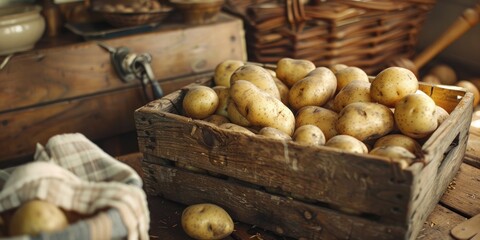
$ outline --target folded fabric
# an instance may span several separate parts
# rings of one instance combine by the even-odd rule
[[[0,212],[19,207],[22,203],[35,199],[45,200],[67,210],[83,214],[95,214],[94,216],[72,224],[63,231],[49,234],[45,233],[35,237],[35,239],[149,239],[148,233],[150,221],[145,192],[142,189],[142,180],[133,169],[110,156],[80,133],[59,135],[52,137],[44,147],[38,143],[33,162],[9,169],[0,170]],[[14,238],[16,239],[34,239],[26,236]]]

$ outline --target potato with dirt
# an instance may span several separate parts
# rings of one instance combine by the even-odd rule
[[[243,61],[230,59],[224,61],[217,65],[214,71],[214,82],[216,86],[221,86],[230,87],[230,80],[231,76],[235,70],[244,65],[245,65]]]
[[[260,89],[278,99],[281,99],[279,89],[278,91],[277,85],[274,80],[271,74],[264,68],[256,65],[249,64],[240,67],[233,73],[230,79],[230,86],[232,86],[236,81],[241,80],[249,81],[250,82]]]
[[[414,73],[406,68],[398,67],[390,67],[383,70],[375,77],[371,83],[371,87],[370,92],[372,101],[385,105],[388,107],[395,107],[396,103],[409,94],[415,93],[418,89],[418,81]]]
[[[301,126],[311,124],[316,126],[320,128],[324,134],[326,140],[328,140],[339,133],[335,130],[335,125],[338,119],[338,113],[328,109],[322,107],[314,106],[306,106],[297,111],[295,118],[295,124],[297,129]]]
[[[338,92],[333,101],[333,108],[336,112],[340,112],[344,107],[351,103],[358,102],[372,102],[370,95],[370,89],[371,85],[369,82],[354,80],[349,83],[343,88]]]
[[[196,86],[189,89],[185,95],[182,103],[183,109],[186,116],[196,119],[203,119],[215,113],[219,104],[219,99],[217,94],[212,88],[205,86]]]
[[[335,74],[337,81],[337,85],[336,92],[338,92],[350,82],[355,80],[360,81],[369,82],[369,80],[368,76],[365,71],[360,68],[352,66],[351,66],[338,70]]]
[[[234,224],[232,219],[228,213],[221,207],[217,205],[209,203],[201,203],[188,206],[182,213],[181,220],[181,224],[184,231],[192,238],[200,240],[217,240],[222,239],[230,235],[234,229]]]
[[[328,140],[325,144],[325,146],[343,150],[347,152],[354,153],[364,154],[368,153],[368,148],[366,144],[359,140],[351,136],[347,135],[336,135]]]
[[[358,102],[354,103],[351,103],[341,110],[337,121],[335,127],[338,133],[341,134],[353,136],[361,141],[365,141],[377,139],[391,132],[394,128],[394,117],[392,111],[387,107],[381,104],[368,102]]]
[[[237,80],[230,86],[230,95],[232,100],[240,114],[246,118],[253,126],[264,127],[272,127],[280,130],[291,136],[295,128],[295,117],[290,109],[278,99],[260,89],[251,82],[243,80]]]
[[[325,136],[321,130],[321,129],[314,125],[306,124],[308,125],[303,125],[296,129],[292,137],[293,141],[304,145],[313,146],[321,146],[325,144],[326,140],[325,141]]]
[[[309,73],[316,68],[315,64],[308,60],[302,59],[282,58],[277,62],[277,66],[275,71],[277,78],[283,82],[289,87],[293,86],[296,82],[304,78]]]
[[[290,88],[289,95],[289,106],[295,111],[305,106],[320,106],[324,105],[327,101],[331,99],[335,93],[336,85],[336,79],[334,74],[327,68],[323,67],[321,68],[316,68],[311,72],[304,78],[298,81]]]
[[[423,138],[429,135],[435,131],[438,125],[438,120],[436,114],[436,105],[432,98],[424,94],[413,93],[406,96],[397,103],[395,107],[394,116],[397,127],[403,134],[416,139]]]

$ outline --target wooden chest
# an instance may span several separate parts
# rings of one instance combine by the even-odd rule
[[[176,91],[161,99],[149,103],[135,111],[135,119],[140,150],[144,155],[143,167],[146,192],[150,195],[159,195],[165,198],[188,205],[203,202],[215,203],[225,208],[236,220],[258,226],[282,235],[303,239],[415,239],[427,217],[435,206],[460,166],[467,145],[468,131],[472,115],[472,94],[429,85],[420,85],[421,90],[428,94],[440,105],[446,107],[451,114],[422,146],[425,161],[415,163],[404,169],[385,158],[361,154],[352,154],[325,147],[306,147],[295,143],[268,139],[225,130],[206,122],[181,116],[183,90]],[[207,171],[195,172],[176,167],[175,162],[187,164]]]
[[[40,47],[28,52],[15,54],[0,72],[0,150],[0,161],[31,156],[37,142],[43,143],[53,135],[72,132],[80,132],[102,147],[112,146],[113,155],[124,154],[127,147],[136,151],[137,144],[133,114],[134,110],[144,105],[148,102],[143,93],[140,81],[124,82],[119,78],[110,62],[110,54],[94,41],[75,40],[66,44],[61,41],[63,36],[59,36],[58,43]],[[149,53],[152,57],[151,65],[155,76],[166,94],[188,84],[189,79],[179,79],[179,77],[210,72],[220,62],[227,59],[247,60],[242,20],[226,14],[221,14],[216,22],[204,25],[165,24],[153,31],[116,38],[97,40],[113,47],[125,46],[135,53]],[[124,144],[123,135],[129,138]],[[0,63],[6,57],[0,57]]]

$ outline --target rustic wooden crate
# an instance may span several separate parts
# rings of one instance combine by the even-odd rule
[[[256,225],[283,235],[302,239],[414,239],[422,227],[424,222],[456,173],[464,157],[472,113],[472,94],[459,90],[421,84],[420,88],[450,112],[450,116],[423,144],[424,159],[404,169],[385,158],[362,154],[353,154],[326,147],[309,147],[290,142],[268,139],[258,136],[249,136],[219,128],[207,122],[182,116],[181,100],[186,90],[182,89],[146,105],[134,112],[140,151],[145,155],[143,166],[147,194],[158,195],[185,204],[212,202],[221,205],[237,220]],[[174,162],[183,163],[208,171],[204,173],[191,172],[175,166]],[[203,83],[209,84],[208,79],[199,79]]]

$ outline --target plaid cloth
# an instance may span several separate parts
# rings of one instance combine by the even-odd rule
[[[149,239],[148,233],[150,221],[145,192],[142,189],[142,180],[134,170],[127,165],[120,162],[107,154],[80,133],[59,135],[52,137],[44,147],[38,143],[33,162],[12,168],[0,170],[0,212],[18,207],[24,202],[34,199],[41,199],[52,203],[64,209],[84,214],[96,213],[93,217],[71,224],[65,230],[55,233],[43,234],[34,237],[26,236],[13,237],[10,239],[56,239],[60,240],[73,239],[97,239],[101,240],[110,239]]]

